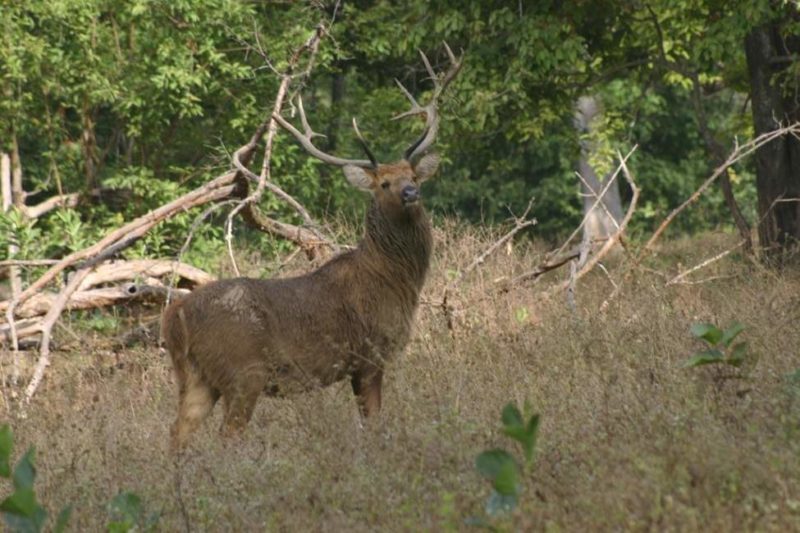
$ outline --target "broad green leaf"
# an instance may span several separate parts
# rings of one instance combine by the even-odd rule
[[[0,429],[0,477],[7,478],[11,476],[10,461],[11,453],[13,449],[13,437],[11,429],[9,425],[5,424]]]
[[[734,345],[729,354],[727,361],[729,364],[735,367],[739,367],[743,364],[745,357],[747,354],[747,342],[741,342]]]
[[[518,408],[513,403],[509,403],[502,409],[501,420],[505,426],[521,426],[524,424],[522,416]]]
[[[519,471],[515,461],[511,460],[502,464],[498,473],[493,482],[493,488],[500,494],[506,496],[518,494],[520,489],[519,482]]]
[[[18,461],[13,473],[13,484],[16,489],[32,489],[36,473],[34,464],[35,458],[35,449],[31,446],[22,458]]]
[[[515,494],[507,494],[505,495],[493,490],[492,493],[486,502],[485,509],[488,516],[495,516],[512,511],[517,506],[518,500],[518,496]]]
[[[745,329],[744,325],[738,322],[734,322],[733,324],[724,331],[720,342],[726,347],[730,346],[731,342]]]
[[[721,330],[714,325],[709,323],[696,323],[691,325],[690,331],[694,336],[702,339],[711,345],[714,346],[718,344],[722,338],[723,334],[722,330]]]
[[[514,459],[508,452],[502,449],[492,449],[481,453],[477,456],[475,464],[479,473],[486,478],[493,481],[500,475],[504,465],[509,463],[514,464]]]
[[[30,488],[17,490],[0,503],[0,511],[19,516],[31,518],[35,516],[36,512],[39,507],[34,490]]]
[[[690,368],[710,364],[719,363],[724,360],[723,355],[718,349],[711,349],[709,350],[697,353],[684,362],[682,366],[685,368]]]

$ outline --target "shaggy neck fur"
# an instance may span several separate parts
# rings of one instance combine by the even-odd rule
[[[366,235],[360,247],[369,255],[377,255],[389,261],[384,263],[384,268],[388,265],[391,276],[395,278],[406,277],[417,292],[422,288],[429,265],[432,247],[431,227],[424,209],[418,205],[407,207],[399,213],[386,214],[373,200],[366,218]]]

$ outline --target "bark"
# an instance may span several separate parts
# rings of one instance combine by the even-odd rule
[[[756,163],[759,223],[758,231],[760,244],[767,260],[780,262],[785,253],[795,246],[800,238],[800,162],[800,140],[790,135],[786,135],[760,148],[756,154]],[[790,44],[781,38],[779,23],[773,22],[753,29],[744,41],[750,80],[753,120],[756,134],[760,135],[778,129],[783,123],[800,121],[800,108],[794,96],[783,93],[775,75],[790,66],[791,62],[775,61]],[[800,47],[795,40],[792,52],[800,52]]]
[[[622,206],[618,184],[615,180],[602,195],[602,191],[611,175],[604,176],[601,180],[589,162],[592,155],[596,149],[591,142],[583,140],[581,144],[581,152],[578,164],[578,172],[582,178],[581,183],[581,194],[583,198],[583,208],[586,221],[584,228],[584,238],[586,242],[593,242],[606,240],[618,232],[620,223],[623,218]],[[594,96],[586,96],[579,99],[576,108],[575,125],[580,133],[588,133],[593,126],[593,121],[601,112],[601,107]],[[600,202],[596,202],[601,195]]]

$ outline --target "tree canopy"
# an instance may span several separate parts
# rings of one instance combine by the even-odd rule
[[[395,77],[417,95],[431,89],[417,51],[424,50],[436,65],[445,61],[441,41],[466,52],[466,65],[445,100],[438,148],[444,157],[443,170],[425,193],[433,211],[473,220],[499,220],[523,210],[532,196],[539,236],[552,241],[579,223],[581,206],[575,172],[581,135],[573,125],[576,100],[583,95],[597,96],[603,108],[600,126],[589,133],[598,148],[591,161],[601,176],[614,166],[615,151],[640,146],[631,166],[644,191],[633,227],[648,229],[695,190],[737,140],[754,137],[755,132],[745,40],[757,29],[769,28],[785,48],[778,50],[770,81],[785,98],[787,117],[797,117],[799,11],[795,1],[656,0],[645,4],[607,0],[599,2],[408,1],[280,2],[254,3],[231,0],[60,0],[0,3],[4,29],[1,46],[0,150],[12,154],[30,205],[60,193],[81,193],[77,207],[57,209],[36,223],[9,212],[2,217],[4,239],[14,235],[24,256],[43,257],[79,248],[122,220],[138,215],[197,185],[229,166],[230,153],[268,112],[289,54],[320,20],[333,21],[309,79],[301,87],[310,121],[327,136],[324,148],[350,158],[359,151],[349,124],[354,115],[382,161],[394,160],[422,126],[412,121],[390,121],[408,105],[393,81]],[[273,158],[274,179],[318,215],[349,214],[362,201],[336,172],[310,159],[287,136],[280,136]],[[671,229],[689,231],[733,224],[721,192],[713,190],[701,210],[685,213]],[[174,255],[192,219],[188,214],[147,235],[133,252],[145,255]],[[747,220],[757,223],[755,164],[750,160],[728,172],[732,190]],[[292,218],[292,214],[276,199],[265,196],[261,208]],[[200,260],[217,239],[200,239]],[[221,230],[213,224],[204,229],[204,237],[219,237]]]

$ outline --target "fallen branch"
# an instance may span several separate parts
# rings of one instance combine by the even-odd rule
[[[187,289],[171,289],[163,285],[147,284],[124,283],[116,286],[77,291],[72,294],[64,306],[64,310],[69,311],[105,307],[131,301],[164,301],[170,294],[185,294],[191,292]],[[47,292],[38,294],[26,303],[24,308],[19,310],[20,316],[32,322],[27,322],[28,332],[24,334],[18,332],[18,337],[22,338],[40,333],[42,328],[41,317],[51,309],[59,297],[58,293]],[[10,328],[8,324],[1,324],[0,329],[0,335],[7,338]],[[17,325],[20,330],[26,326]],[[32,328],[33,324],[37,324],[37,328]]]
[[[70,310],[111,305],[120,299],[115,296],[121,288],[132,286],[137,279],[144,278],[152,279],[173,276],[190,281],[192,285],[201,285],[215,280],[215,277],[201,270],[186,264],[167,260],[134,260],[132,261],[118,261],[102,264],[86,275],[76,291],[65,305],[65,309]],[[27,318],[43,315],[48,312],[57,298],[58,293],[48,292],[40,292],[16,307],[14,313],[16,317]],[[129,282],[114,288],[89,290],[99,285],[123,282]],[[7,312],[11,302],[0,302],[0,312]],[[155,282],[164,286],[168,284],[156,280]]]

